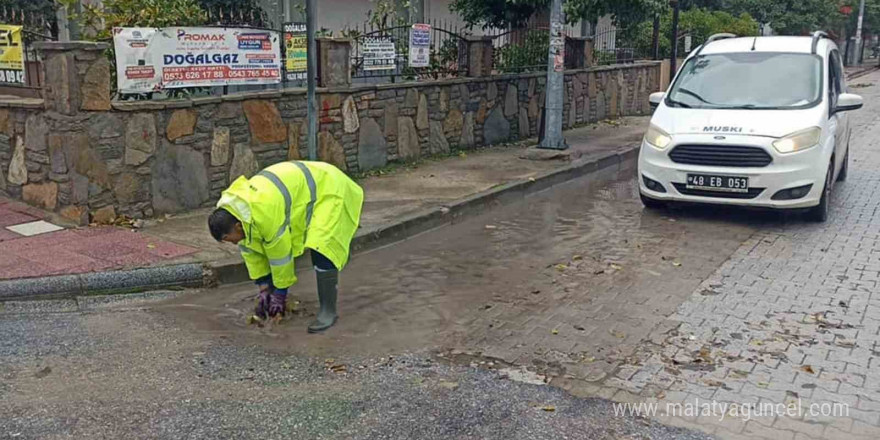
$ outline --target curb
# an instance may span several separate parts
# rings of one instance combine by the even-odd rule
[[[199,287],[207,285],[212,280],[202,264],[188,263],[117,271],[101,272],[0,281],[0,301],[23,298],[68,297],[74,295],[96,295],[131,292],[172,287]]]
[[[607,171],[617,172],[623,165],[635,160],[638,156],[639,144],[626,146],[621,151],[604,155],[590,160],[578,159],[563,167],[545,172],[532,178],[510,182],[469,196],[445,205],[413,213],[395,221],[369,229],[359,231],[351,245],[352,253],[363,252],[397,242],[442,226],[453,224],[466,217],[482,213],[493,207],[510,203],[568,181],[590,175],[601,178],[600,172]],[[246,268],[239,258],[206,263],[191,263],[116,271],[56,276],[0,281],[0,302],[21,299],[65,298],[89,295],[103,295],[139,292],[156,289],[205,287],[217,284],[231,284],[249,280]],[[296,260],[297,267],[310,267],[308,252]]]
[[[880,70],[880,65],[876,65],[871,67],[865,68],[858,71],[854,72],[846,77],[847,80],[851,80],[856,79],[869,74],[877,70]]]

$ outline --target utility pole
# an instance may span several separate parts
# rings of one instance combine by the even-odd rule
[[[308,112],[308,128],[307,133],[308,155],[310,161],[317,160],[317,107],[316,90],[317,68],[316,27],[317,5],[317,0],[306,0],[307,43],[307,90]]]
[[[862,33],[864,16],[865,8],[865,0],[861,0],[858,18],[856,31],[855,42],[855,54],[854,56],[855,64],[860,64],[862,60],[862,52],[863,48]]]
[[[678,30],[679,26],[680,4],[678,0],[671,0],[670,4],[673,8],[673,14],[671,36],[671,45],[670,68],[670,81],[673,80],[677,72],[678,46]]]
[[[568,148],[562,134],[563,112],[564,74],[564,54],[565,44],[563,31],[564,27],[564,15],[562,11],[562,0],[552,0],[550,15],[550,41],[548,53],[545,112],[546,116],[544,120],[545,126],[544,130],[545,136],[539,148],[563,150]]]
[[[660,16],[658,13],[654,18],[653,23],[652,46],[652,60],[660,60],[659,44],[660,30]]]
[[[409,5],[409,19],[411,24],[418,23],[425,23],[425,0],[410,0]]]
[[[56,8],[56,21],[58,29],[58,41],[63,42],[70,42],[70,26],[68,16],[68,11],[66,6],[56,0],[55,4]]]

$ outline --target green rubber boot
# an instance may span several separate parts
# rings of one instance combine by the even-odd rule
[[[337,297],[338,271],[334,270],[324,271],[316,269],[318,297],[319,297],[320,309],[317,315],[317,319],[308,326],[308,333],[315,333],[323,331],[334,325],[338,317],[336,309]]]

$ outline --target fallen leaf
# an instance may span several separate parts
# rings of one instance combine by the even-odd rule
[[[711,379],[705,379],[704,382],[707,385],[711,387],[720,387],[724,386],[724,383],[717,380]]]
[[[594,357],[589,357],[584,359],[584,362],[589,363],[595,362],[596,360],[596,358]]]
[[[256,325],[259,327],[263,327],[264,323],[262,319],[255,315],[252,315],[247,318],[246,323],[249,325]]]
[[[561,264],[561,263],[554,266],[556,270],[560,271],[564,271],[567,267],[565,264]]]
[[[749,372],[742,370],[733,370],[730,375],[736,378],[744,378],[748,376]]]
[[[622,332],[615,330],[609,329],[609,333],[614,336],[618,338],[622,339],[626,337],[626,334]]]
[[[329,367],[330,371],[338,373],[345,372],[347,370],[346,366],[342,364],[337,364],[339,365],[333,365]]]
[[[759,382],[758,381],[757,386],[762,388],[766,388],[770,385],[769,384],[768,382]]]
[[[449,390],[453,390],[457,388],[458,388],[459,384],[457,382],[441,381],[437,383],[439,387],[444,388]]]
[[[559,331],[557,329],[553,329],[552,331],[551,329],[551,333],[554,335],[558,335]]]
[[[156,247],[156,245],[154,244],[147,244],[147,248],[150,249],[155,249]]]
[[[47,366],[40,370],[35,373],[34,376],[39,379],[40,379],[47,376],[52,372],[51,368]]]
[[[497,226],[493,225],[486,225],[485,228],[486,229],[490,230],[497,229]]]
[[[612,263],[611,265],[610,263],[610,268],[617,271],[622,270],[622,266]]]
[[[680,267],[683,265],[679,262],[673,262],[672,265],[676,267]]]
[[[813,369],[811,365],[804,365],[800,367],[800,370],[810,374],[815,374],[815,372]]]
[[[555,406],[551,405],[548,405],[541,407],[541,409],[546,412],[553,412],[556,410]]]
[[[575,255],[572,257],[572,261],[577,261],[582,260],[583,257],[580,255]]]

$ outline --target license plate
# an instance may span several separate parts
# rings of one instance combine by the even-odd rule
[[[733,192],[748,192],[749,188],[748,181],[748,177],[725,176],[715,175],[693,174],[688,174],[686,187],[689,189],[706,190]]]

